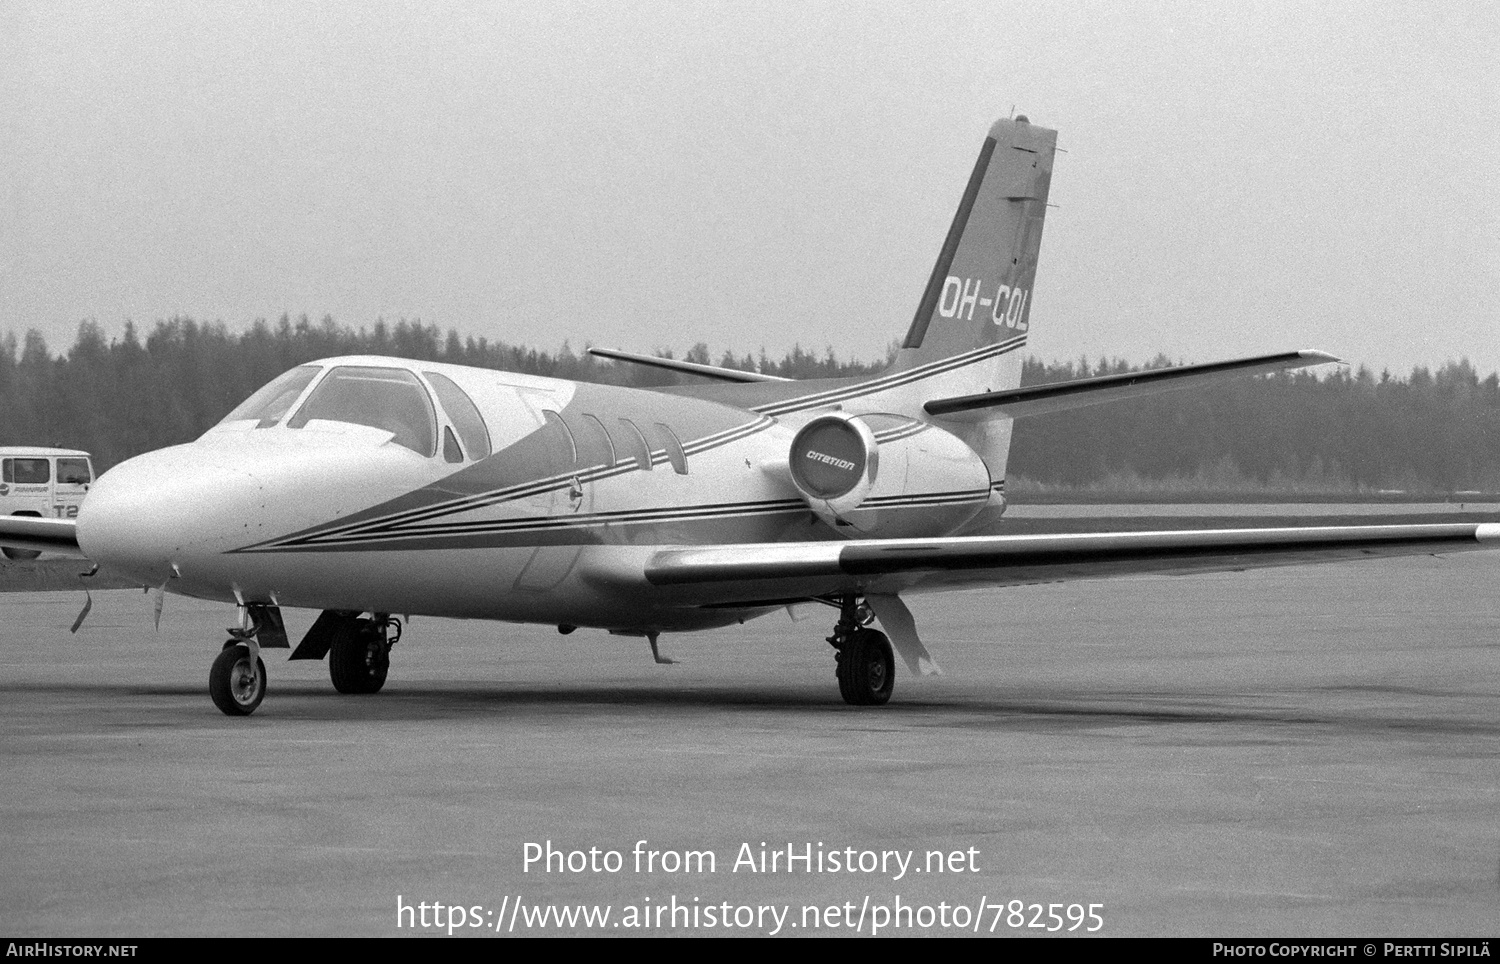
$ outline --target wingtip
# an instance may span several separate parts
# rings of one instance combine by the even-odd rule
[[[1335,363],[1336,364],[1346,365],[1349,363],[1338,357],[1322,351],[1308,349],[1298,351],[1298,355],[1304,359],[1308,359],[1311,364]]]

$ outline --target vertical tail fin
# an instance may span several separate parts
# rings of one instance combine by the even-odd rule
[[[1056,131],[1034,126],[1023,116],[994,123],[984,144],[911,325],[891,370],[907,372],[920,395],[928,399],[950,393],[971,394],[1019,387],[1041,237],[1056,146]],[[1004,512],[1004,486],[1011,435],[1009,418],[947,427],[983,458],[991,476],[991,502],[965,530],[982,532]]]
[[[1056,143],[1056,131],[1034,126],[1024,117],[997,121],[989,132],[898,357],[898,364],[907,367],[1024,337],[1029,328],[1030,298],[1034,280]],[[987,383],[970,391],[1014,386],[991,383],[993,377],[979,379]]]

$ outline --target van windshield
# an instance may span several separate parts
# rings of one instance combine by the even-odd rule
[[[436,414],[425,388],[413,374],[404,370],[372,367],[340,366],[331,370],[288,423],[289,428],[301,428],[314,419],[369,426],[394,433],[391,441],[425,456],[432,456],[436,450]]]

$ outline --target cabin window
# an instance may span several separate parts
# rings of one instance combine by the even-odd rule
[[[583,414],[584,423],[591,425],[596,433],[602,440],[606,454],[605,464],[609,467],[613,465],[618,458],[613,441],[606,428],[598,418],[590,414]]]
[[[577,467],[577,446],[572,433],[559,413],[551,410],[544,410],[542,414],[548,425],[560,431],[566,443],[566,448],[563,452],[566,470],[571,470]]]
[[[452,422],[470,458],[476,461],[488,457],[492,451],[490,438],[481,414],[467,393],[448,377],[435,372],[423,371],[436,393],[440,403]]]
[[[638,427],[630,419],[620,418],[619,423],[625,428],[626,447],[630,449],[637,462],[639,468],[649,471],[653,468],[650,449],[645,437]]]
[[[679,439],[670,427],[663,423],[655,423],[655,427],[664,443],[668,458],[676,474],[688,475],[688,468],[685,453]]]
[[[286,372],[276,378],[249,397],[217,424],[223,425],[230,422],[256,420],[258,428],[266,428],[277,424],[287,413],[306,388],[321,370],[317,365],[304,365]]]
[[[370,367],[342,366],[331,369],[288,424],[289,428],[301,428],[314,419],[369,426],[393,433],[390,441],[426,456],[435,454],[437,437],[435,412],[428,394],[416,376],[406,370]]]

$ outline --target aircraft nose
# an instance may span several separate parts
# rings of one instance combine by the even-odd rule
[[[209,459],[199,447],[179,446],[132,458],[104,473],[90,490],[78,514],[77,531],[80,548],[89,558],[140,579],[145,585],[159,584],[174,575],[174,567],[195,554],[213,548],[225,535],[215,512],[216,504],[245,506],[257,483],[249,471],[224,460]]]

